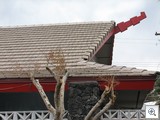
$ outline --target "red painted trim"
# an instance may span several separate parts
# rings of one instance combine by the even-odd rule
[[[118,76],[114,78],[120,83],[118,84],[120,85],[116,86],[115,90],[152,90],[153,88],[156,76],[154,75],[152,76]],[[0,92],[37,92],[37,90],[30,80],[28,79],[22,80],[24,79],[6,79],[4,80],[0,80]],[[56,84],[53,78],[40,78],[41,84],[46,92],[53,91],[54,91],[54,89]],[[95,78],[97,77],[71,77],[67,80],[66,89],[67,91],[68,89],[68,83],[71,82],[94,81],[98,80]],[[103,81],[98,81],[101,89],[104,89],[104,85],[107,84]]]
[[[98,45],[98,47],[94,53],[89,59],[90,60],[94,59],[93,58],[97,53],[104,45],[115,33],[114,34],[115,30],[113,29],[107,36],[100,45],[99,47]]]
[[[115,79],[116,80],[120,82],[120,83],[116,88],[116,90],[125,90],[144,89],[151,90],[153,87],[154,82],[156,77],[156,75],[151,75],[153,76],[116,76]],[[34,92],[38,91],[36,89],[30,80],[31,79],[26,78],[22,79],[24,78],[14,79],[15,78],[9,79],[10,78],[6,79],[0,79],[0,92]],[[52,78],[38,78],[43,86],[45,91],[54,91],[55,86],[56,84],[54,79]],[[67,81],[66,88],[67,91],[68,87],[68,83],[71,82],[94,81],[98,80],[95,78],[97,77],[69,77]],[[99,80],[99,84],[102,89],[104,88],[105,83],[100,81]]]
[[[98,45],[98,47],[94,53],[89,59],[90,60],[94,59],[93,58],[97,53],[104,45],[111,37],[120,32],[122,32],[128,29],[128,27],[132,26],[133,25],[138,25],[136,24],[140,23],[140,21],[146,18],[146,16],[145,12],[141,12],[141,15],[139,16],[132,17],[129,21],[118,23],[117,26],[114,27],[113,30],[111,30],[107,36],[100,45],[99,47]]]
[[[152,90],[154,85],[154,81],[120,81],[119,86],[118,84],[115,88],[115,90]],[[16,84],[7,84],[3,83],[5,84],[0,84],[0,92],[37,92],[37,90],[33,84],[26,84],[22,83]],[[41,83],[41,84],[43,87],[44,91],[48,92],[50,91],[54,91],[54,90],[56,83]],[[103,81],[99,81],[99,85],[102,90],[104,90],[106,83]],[[68,84],[66,84],[66,90],[68,90]]]
[[[2,93],[9,92],[38,92],[35,86],[31,83],[24,83],[26,84],[22,83],[19,83],[15,84],[17,83],[12,84],[2,83],[4,84],[0,84],[0,92],[4,92]],[[57,84],[53,82],[51,83],[41,83],[42,86],[45,92],[55,91],[54,90],[54,89],[56,85]],[[65,90],[68,90],[68,84],[66,84],[66,86]]]
[[[149,80],[150,81],[154,81],[156,77],[156,75],[152,75],[148,76],[115,76],[115,79],[119,81],[145,81],[143,80],[147,81]],[[4,79],[0,79],[0,84],[6,83],[8,84],[12,84],[16,83],[16,84],[20,83],[27,84],[25,83],[30,84],[32,84],[31,80],[28,78],[6,78]],[[96,76],[86,77],[80,76],[82,77],[69,77],[67,80],[67,82],[77,81],[75,82],[84,81],[93,81],[97,80],[97,77]],[[49,83],[56,82],[53,77],[48,77],[44,78],[36,78],[39,79],[41,83]]]
[[[119,83],[120,84],[116,86],[115,89],[116,90],[152,90],[154,85],[154,81],[122,81]],[[99,82],[100,88],[103,90],[105,88],[104,84],[105,86],[104,82]]]
[[[117,34],[118,32],[122,32],[128,29],[128,27],[132,26],[133,25],[138,25],[136,24],[140,23],[140,21],[146,18],[146,16],[145,12],[141,12],[141,15],[139,16],[132,17],[129,21],[118,23],[116,27],[114,28],[115,32],[113,33]]]

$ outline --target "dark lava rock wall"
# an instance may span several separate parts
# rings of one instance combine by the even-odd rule
[[[84,118],[90,110],[95,104],[99,99],[100,97],[100,92],[99,88],[98,83],[93,81],[94,82],[90,81],[88,82],[84,81],[86,82],[75,82],[69,83],[69,87],[68,104],[68,110],[72,119],[73,120],[84,120]]]

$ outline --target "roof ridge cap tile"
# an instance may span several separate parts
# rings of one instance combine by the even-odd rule
[[[16,25],[4,26],[0,26],[0,28],[16,28],[31,27],[40,27],[45,26],[43,27],[47,26],[45,27],[49,26],[53,26],[66,25],[79,25],[83,24],[81,25],[85,24],[83,25],[88,24],[96,24],[100,23],[113,24],[113,21],[88,21],[86,22],[71,22],[61,23],[57,23],[43,24],[35,24],[21,25]]]
[[[107,65],[107,66],[111,66],[112,68],[117,67],[121,67],[122,69],[120,70],[126,69],[130,69],[133,73],[135,69],[136,72],[138,69],[138,71],[141,70],[143,72],[156,72],[154,71],[153,71],[145,69],[141,69],[134,67],[121,66],[113,65]],[[103,66],[105,67],[106,65]]]

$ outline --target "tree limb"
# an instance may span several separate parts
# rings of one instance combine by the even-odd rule
[[[55,116],[56,112],[55,108],[51,105],[47,96],[43,89],[43,88],[40,84],[38,79],[35,80],[33,73],[30,73],[30,78],[35,86],[39,92],[39,93],[43,100],[48,110],[54,114]]]
[[[111,107],[112,103],[112,99],[110,99],[110,101],[106,104],[102,110],[93,117],[93,120],[98,120],[99,117],[107,110]]]
[[[57,81],[57,83],[55,87],[54,99],[55,109],[59,111],[58,108],[59,110],[59,106],[60,100],[59,102],[60,98],[60,91],[62,83],[59,81]]]
[[[60,81],[55,77],[57,76],[47,65],[46,70],[48,70],[50,74],[54,77],[57,82]]]
[[[100,107],[107,96],[109,94],[110,90],[110,88],[108,91],[108,87],[106,87],[101,96],[101,98],[92,108],[87,115],[84,120],[90,120],[92,116],[93,118],[94,114],[99,107]]]
[[[56,86],[55,87],[54,100],[55,109],[58,111],[56,111],[58,115],[60,111],[59,108],[59,104],[60,100],[59,102],[60,96],[59,97],[60,93],[61,84],[63,83],[59,82],[61,81],[56,78],[56,74],[54,74],[54,73],[47,65],[46,70],[48,70],[51,75],[53,75],[53,76],[57,82]]]
[[[114,89],[115,85],[114,77],[112,77],[106,82],[108,82],[108,86],[105,86],[105,89],[101,96],[100,100],[97,102],[89,112],[85,118],[85,120],[97,120],[104,112],[108,110],[115,101],[115,97],[116,97],[114,93]],[[101,106],[105,99],[109,94],[110,92],[111,94],[111,98],[109,98],[109,102],[101,109],[103,110],[101,110],[97,113],[96,114],[97,109]],[[107,79],[105,78],[104,78],[105,80]],[[102,77],[101,79],[103,79]]]
[[[110,98],[108,103],[104,106],[102,110],[93,117],[93,120],[98,120],[96,119],[100,118],[100,116],[108,110],[115,101],[116,96],[115,96],[114,92],[114,88],[113,81],[110,87],[111,91],[111,98]]]
[[[64,97],[65,87],[66,81],[69,75],[69,73],[67,71],[61,80],[62,86],[61,84],[60,93],[60,103],[62,114],[62,116],[65,112],[64,103]]]
[[[67,71],[64,76],[58,81],[57,82],[55,90],[54,100],[55,102],[55,107],[57,111],[56,114],[56,118],[63,118],[63,114],[65,113],[64,103],[64,99],[65,85],[67,79],[69,75],[69,74]]]

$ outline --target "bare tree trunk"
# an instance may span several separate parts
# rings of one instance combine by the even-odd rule
[[[36,71],[38,70],[36,66],[35,67],[34,72],[33,72],[31,73],[30,74],[30,79],[31,79],[33,83],[36,87],[44,102],[48,110],[52,112],[55,117],[54,120],[62,120],[65,112],[64,101],[64,97],[65,87],[66,81],[69,75],[69,74],[66,69],[66,65],[64,55],[62,51],[60,50],[54,52],[53,51],[49,52],[47,56],[46,55],[47,61],[47,67],[46,68],[54,78],[55,79],[57,83],[55,89],[54,97],[54,101],[55,107],[52,106],[41,85],[40,84],[38,79],[35,80],[34,77],[34,73]],[[50,64],[54,65],[53,66],[53,69],[50,69],[48,66]]]
[[[58,107],[59,109],[59,103],[60,95],[59,97],[60,92],[61,84],[60,80],[57,79],[57,77],[55,77],[55,75],[53,71],[48,67],[45,68],[50,72],[51,76],[52,74],[55,79],[57,83],[55,87],[54,99],[54,103],[57,114],[56,112],[57,116],[59,114],[58,111],[59,113]]]
[[[62,120],[63,118],[63,116],[65,112],[64,103],[64,99],[65,85],[67,79],[69,74],[67,71],[66,74],[62,77],[64,78],[60,79],[56,86],[55,97],[56,104],[57,106],[56,111],[57,109],[56,114],[56,115],[55,119],[58,120]]]
[[[56,108],[55,120],[62,120],[62,117],[60,107],[60,93],[61,83],[58,81],[56,85],[54,96],[55,110]]]
[[[89,112],[85,118],[84,120],[98,120],[102,114],[108,110],[115,101],[116,95],[115,97],[114,90],[115,84],[114,77],[111,77],[108,81],[108,86],[105,86],[105,89],[101,96],[100,100],[97,102]],[[111,94],[111,98],[110,98],[108,103],[101,109],[103,110],[101,110],[97,113],[96,114],[97,109],[101,106],[105,99],[109,94],[110,92]],[[100,79],[105,79],[106,81],[106,78],[102,78]]]
[[[64,112],[65,114],[64,101],[64,97],[65,87],[66,81],[69,75],[69,74],[66,70],[65,76],[64,74],[62,78],[60,77],[56,77],[56,76],[52,70],[48,67],[45,68],[54,76],[54,77],[57,82],[55,90],[54,98],[55,110],[56,108],[55,120],[62,120],[63,118]],[[59,78],[61,79],[58,79]]]
[[[93,120],[98,120],[102,114],[106,112],[111,106],[115,101],[116,96],[115,96],[114,92],[114,88],[113,81],[110,87],[111,93],[111,98],[110,98],[108,103],[105,105],[101,111],[98,111],[100,112],[96,114],[93,118]]]
[[[65,112],[64,101],[64,97],[65,87],[66,81],[69,75],[69,74],[66,70],[66,65],[63,53],[60,51],[56,52],[52,52],[52,51],[48,54],[47,61],[48,63],[46,68],[54,78],[55,79],[57,83],[55,89],[54,100],[55,108],[51,105],[41,85],[40,84],[38,79],[35,80],[33,74],[30,76],[33,83],[35,85],[39,92],[45,104],[49,111],[51,111],[55,117],[55,120],[63,120],[63,116]],[[110,77],[108,80],[105,78],[103,78],[107,81],[108,85],[105,89],[101,96],[101,98],[90,111],[86,117],[85,116],[85,120],[95,120],[99,119],[102,114],[107,110],[109,109],[111,105],[115,102],[114,87],[115,82],[114,81],[114,77]],[[96,113],[98,108],[100,107],[109,93],[111,93],[111,98],[110,98],[108,103],[103,107],[104,108],[97,113]],[[52,64],[55,65],[53,71],[48,66],[48,64]],[[103,79],[102,77],[101,81]]]
[[[45,104],[48,110],[54,115],[56,114],[56,110],[55,109],[50,103],[48,98],[43,89],[43,88],[39,82],[39,81],[37,78],[35,81],[33,74],[34,73],[30,73],[30,77],[33,83],[37,89]]]
[[[101,111],[94,116],[92,120],[98,120],[102,114],[108,110],[111,106],[113,101],[112,100],[111,98],[110,100]]]
[[[61,80],[62,85],[61,83],[60,94],[60,100],[61,112],[62,116],[63,116],[65,112],[64,101],[64,100],[65,86],[67,78],[68,78],[69,74],[67,71]]]
[[[107,96],[109,94],[110,90],[106,89],[105,89],[101,96],[101,98],[93,107],[89,112],[85,118],[84,120],[88,120],[92,119],[97,109],[100,107]]]

